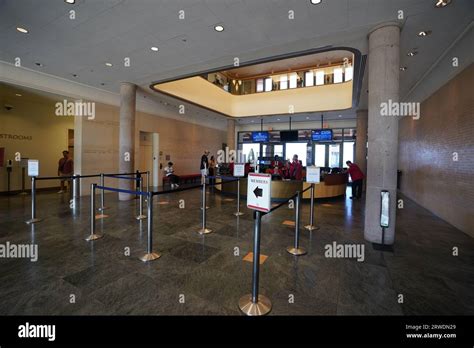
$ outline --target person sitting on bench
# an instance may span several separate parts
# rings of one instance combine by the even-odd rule
[[[173,163],[169,161],[167,167],[164,168],[165,175],[169,178],[171,185],[171,187],[172,189],[177,188],[179,187],[178,182],[179,182],[179,178],[178,176],[174,174]]]

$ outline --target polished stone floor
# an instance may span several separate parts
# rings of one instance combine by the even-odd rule
[[[38,193],[38,216],[45,219],[32,227],[24,223],[30,215],[30,196],[0,197],[0,244],[10,243],[23,244],[38,243],[40,257],[36,263],[26,259],[0,259],[0,315],[240,315],[237,304],[240,297],[250,292],[252,263],[242,260],[252,248],[253,221],[251,212],[243,207],[245,215],[238,219],[232,215],[236,202],[229,197],[212,193],[208,194],[208,225],[214,232],[203,237],[196,232],[200,227],[200,190],[193,190],[154,197],[154,250],[162,254],[161,258],[147,264],[138,259],[146,250],[146,220],[135,220],[137,202],[119,202],[114,194],[106,194],[107,218],[97,220],[97,231],[105,237],[92,243],[83,240],[90,232],[89,198],[85,197],[71,210],[66,196],[50,193]],[[293,257],[285,251],[293,243],[294,229],[281,223],[286,220],[294,220],[294,211],[285,206],[262,218],[261,252],[268,257],[261,267],[260,289],[273,303],[272,315],[427,315],[474,314],[474,239],[456,229],[406,198],[405,207],[398,212],[396,243],[393,253],[377,251],[363,239],[362,227],[364,202],[341,199],[316,203],[316,220],[321,229],[311,233],[301,229],[301,245],[308,250],[307,256]],[[333,243],[362,243],[365,247],[365,261],[345,258],[326,258],[324,246]],[[302,222],[308,223],[309,204],[302,205]],[[459,256],[452,256],[452,247],[459,247]],[[184,202],[185,208],[178,208]]]

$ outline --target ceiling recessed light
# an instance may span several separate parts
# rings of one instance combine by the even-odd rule
[[[17,97],[21,97],[23,95],[18,93],[17,93],[15,94]]]
[[[310,0],[310,3],[314,5],[320,4],[322,1],[323,0]]]
[[[306,117],[307,120],[309,120],[309,117]]]
[[[71,4],[75,4],[75,0],[64,0],[66,3]]]
[[[114,65],[112,63],[108,62],[106,62],[105,65],[109,67],[112,67]]]
[[[16,29],[17,31],[25,34],[29,33],[29,30],[25,29],[27,28],[20,27],[16,27]]]
[[[405,66],[401,67],[400,66],[400,71],[406,71],[407,69],[407,67]]]
[[[408,52],[407,55],[408,56],[412,57],[418,54],[418,52],[416,51],[410,51],[412,52]]]
[[[159,50],[158,47],[154,46],[153,45],[150,49],[153,51],[157,52]]]
[[[214,31],[220,32],[224,31],[224,29],[223,25],[215,25],[214,29],[216,30]]]
[[[451,0],[436,0],[435,7],[438,8],[442,8],[450,4],[451,2]]]
[[[280,118],[277,118],[278,121],[280,121]]]
[[[343,115],[338,115],[339,118],[343,117],[341,116]]]
[[[417,35],[420,37],[425,37],[431,34],[431,31],[429,30],[425,31],[420,31]]]

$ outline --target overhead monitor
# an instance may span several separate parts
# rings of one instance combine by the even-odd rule
[[[317,130],[313,130],[312,133],[312,140],[316,142],[332,141],[333,139],[333,134],[332,129],[319,129]]]

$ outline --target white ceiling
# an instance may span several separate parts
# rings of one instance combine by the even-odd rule
[[[120,81],[134,82],[145,89],[154,81],[232,65],[234,57],[238,57],[242,63],[275,55],[324,46],[346,46],[359,49],[363,54],[367,54],[367,32],[381,22],[397,20],[398,11],[403,9],[404,15],[401,37],[401,65],[409,68],[400,75],[400,95],[407,93],[474,18],[474,0],[455,0],[443,10],[434,8],[435,0],[325,0],[319,5],[313,5],[307,0],[76,0],[76,5],[68,5],[62,0],[0,0],[0,60],[11,63],[19,56],[24,67],[112,92],[118,94]],[[419,30],[431,30],[432,34],[424,39],[416,36]],[[220,33],[213,30],[214,24],[224,24],[225,30]],[[30,29],[27,35],[15,31],[18,25]],[[405,53],[416,48],[420,54],[410,58]],[[131,59],[131,67],[125,67],[122,60],[127,56]],[[185,10],[185,20],[178,19],[178,10]],[[294,11],[295,20],[288,19],[288,11]],[[69,19],[69,10],[74,10],[76,19]],[[150,51],[150,46],[159,46],[159,52]],[[113,67],[106,67],[104,62],[113,62]],[[367,96],[362,92],[361,104]],[[43,63],[42,67],[35,66],[35,62]]]

